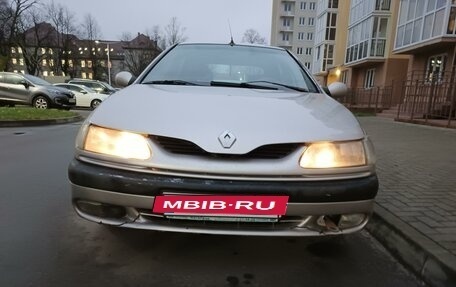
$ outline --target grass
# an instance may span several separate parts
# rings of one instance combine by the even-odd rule
[[[69,111],[53,109],[49,109],[45,110],[41,109],[36,109],[32,107],[0,107],[0,121],[15,121],[38,120],[59,119],[70,118],[78,115],[77,113]]]

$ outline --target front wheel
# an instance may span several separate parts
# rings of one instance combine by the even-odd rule
[[[42,96],[38,96],[34,98],[33,103],[33,107],[37,108],[38,109],[49,109],[50,107],[49,101],[46,97]]]
[[[94,109],[98,107],[101,103],[101,101],[97,99],[94,99],[91,103],[91,108]]]

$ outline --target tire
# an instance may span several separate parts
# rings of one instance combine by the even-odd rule
[[[33,100],[33,104],[32,102],[33,107],[37,108],[38,109],[49,109],[50,107],[50,103],[48,99],[44,96],[43,96],[39,95],[41,96],[36,96]]]
[[[92,109],[98,108],[97,107],[101,104],[101,100],[95,99],[93,101],[92,99],[91,105],[90,105]]]

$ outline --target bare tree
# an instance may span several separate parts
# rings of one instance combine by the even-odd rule
[[[143,34],[138,33],[137,37],[133,39],[130,33],[124,33],[122,40],[122,47],[124,51],[124,63],[126,67],[133,75],[138,76],[157,55],[159,54],[161,50],[157,48],[157,44],[150,37]]]
[[[159,25],[156,25],[152,27],[152,29],[146,31],[146,35],[156,44],[156,48],[163,50],[166,48],[165,37],[163,34]]]
[[[165,33],[164,36],[165,42],[165,46],[167,47],[183,42],[187,40],[187,38],[185,35],[186,28],[181,26],[181,25],[178,20],[177,17],[172,17],[168,25],[164,28]]]
[[[2,37],[3,37],[0,49],[0,53],[4,60],[4,70],[8,70],[9,62],[11,51],[11,46],[14,45],[20,35],[21,24],[22,18],[24,13],[28,10],[35,6],[39,2],[36,0],[12,0],[8,3],[3,1],[1,7],[1,17]]]
[[[105,53],[99,53],[95,42],[101,38],[101,32],[98,24],[94,16],[90,14],[86,14],[84,18],[84,24],[82,25],[83,29],[82,33],[83,37],[87,40],[86,42],[88,50],[89,58],[92,63],[93,79],[104,79],[104,68],[101,64],[101,60],[104,54]],[[106,66],[111,65],[108,62]],[[106,49],[100,49],[103,51]]]
[[[72,59],[72,55],[76,55],[77,49],[75,41],[76,37],[74,34],[78,33],[77,27],[75,25],[75,16],[68,9],[68,8],[60,4],[55,4],[52,0],[45,8],[48,18],[52,23],[57,32],[56,35],[57,48],[53,55],[53,64],[51,68],[57,76],[61,72],[74,78],[74,66],[70,64],[70,59]]]
[[[254,29],[251,28],[247,30],[244,33],[242,40],[242,42],[246,43],[257,44],[266,44],[266,39],[259,34],[259,32]]]
[[[18,26],[18,34],[13,42],[14,44],[22,49],[22,55],[28,74],[38,75],[42,70],[43,66],[52,63],[53,48],[57,46],[55,39],[57,33],[54,27],[48,23],[44,22],[44,14],[42,7],[36,6],[30,8],[23,16]]]

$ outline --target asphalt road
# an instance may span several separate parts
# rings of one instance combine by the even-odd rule
[[[84,221],[73,212],[70,202],[70,191],[67,178],[67,166],[72,157],[74,140],[79,124],[29,128],[0,128],[0,286],[167,286],[386,286],[424,286],[386,252],[366,231],[337,240],[326,240],[303,238],[292,238],[238,237],[178,234],[111,228]]]

